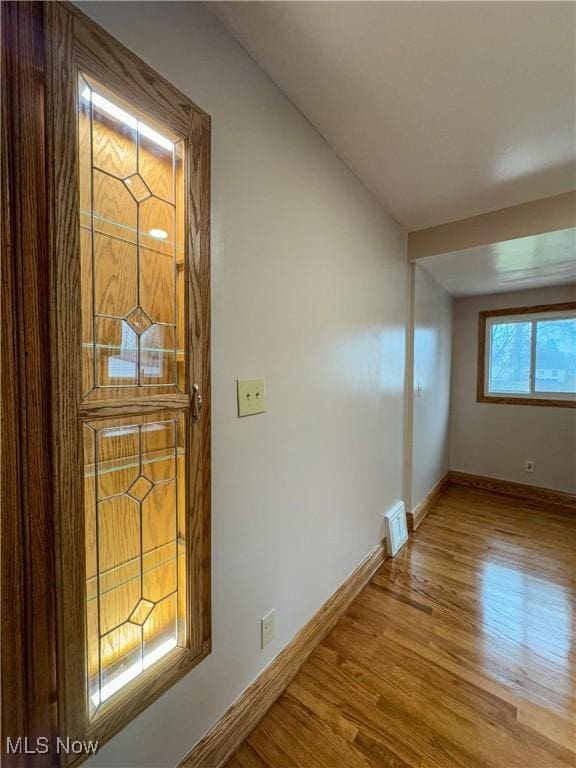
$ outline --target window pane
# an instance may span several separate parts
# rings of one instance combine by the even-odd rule
[[[536,350],[536,367],[535,388],[537,392],[576,393],[576,318],[558,319],[537,321]]]
[[[496,323],[491,326],[490,331],[489,393],[530,393],[530,385],[531,329],[533,325],[529,322],[510,322],[508,323]]]
[[[184,227],[183,142],[170,131],[100,84],[81,74],[78,84],[78,132],[81,235],[82,335],[83,395],[97,397],[103,388],[154,387],[183,390],[185,382],[184,369]],[[100,396],[111,396],[103,391]]]
[[[186,640],[184,421],[181,414],[169,412],[145,417],[124,417],[87,423],[84,427],[85,505],[86,523],[87,687],[89,711],[94,715],[100,705],[146,669]]]

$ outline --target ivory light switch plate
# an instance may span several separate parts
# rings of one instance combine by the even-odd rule
[[[237,380],[238,410],[238,416],[242,417],[265,412],[266,408],[266,404],[265,383],[263,378],[258,379],[247,379]]]

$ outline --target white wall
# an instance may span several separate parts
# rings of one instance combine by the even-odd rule
[[[452,297],[429,275],[419,266],[415,264],[413,304],[414,310],[413,386],[412,463],[411,504],[412,509],[422,502],[430,490],[439,482],[449,469],[450,376],[451,372],[452,328]],[[422,392],[418,395],[418,383]]]
[[[481,403],[476,403],[476,392],[478,313],[482,310],[534,305],[574,300],[576,292],[570,286],[459,299],[454,302],[454,341],[452,373],[451,469],[563,491],[576,492],[576,409]],[[527,458],[536,462],[535,472],[531,474],[524,472]]]
[[[156,2],[122,3],[83,3],[82,8],[213,116],[212,298],[213,326],[213,654],[110,741],[88,765],[112,767],[173,767],[381,539],[381,512],[402,495],[403,405],[405,325],[405,236],[304,118],[201,4]],[[264,415],[237,420],[235,382],[237,377],[265,376],[269,411]],[[263,651],[259,649],[259,618],[274,606],[277,610],[277,639]]]

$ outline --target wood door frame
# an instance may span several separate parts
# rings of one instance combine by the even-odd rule
[[[52,487],[51,482],[51,440],[48,318],[49,304],[45,284],[48,265],[45,192],[43,182],[45,172],[43,11],[41,3],[1,3],[2,24],[2,318],[3,338],[2,361],[2,600],[1,604],[2,744],[3,765],[26,766],[30,758],[23,754],[6,755],[7,738],[27,737],[34,742],[39,736],[53,739],[56,719],[54,692],[56,688]],[[34,766],[49,766],[51,755],[36,755]]]
[[[57,735],[106,741],[211,651],[210,540],[210,117],[85,15],[67,3],[2,3],[2,129],[2,317],[5,334],[2,374],[2,471],[3,487],[2,542],[2,754],[6,736],[48,737],[53,745]],[[83,552],[78,558],[78,542],[83,542],[82,449],[80,438],[80,418],[101,418],[119,412],[112,402],[80,403],[80,294],[76,140],[76,73],[78,67],[104,81],[188,140],[186,248],[189,261],[187,291],[196,311],[186,319],[190,356],[187,396],[153,396],[130,404],[132,414],[177,407],[191,411],[190,384],[198,382],[205,404],[187,440],[191,458],[189,504],[195,511],[188,528],[189,556],[193,553],[189,599],[196,598],[189,647],[129,688],[128,695],[90,724],[85,713]],[[34,765],[53,765],[56,757],[52,749],[44,758],[34,755]],[[26,756],[13,756],[6,765],[27,765]]]

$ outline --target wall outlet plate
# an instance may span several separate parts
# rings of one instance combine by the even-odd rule
[[[525,465],[525,471],[529,473],[534,473],[535,469],[535,461],[531,460],[526,460]]]
[[[275,617],[276,609],[274,608],[261,619],[261,647],[262,649],[271,642],[274,637],[275,631]]]
[[[266,397],[265,382],[263,378],[257,379],[237,379],[238,416],[241,417],[263,413],[266,409]]]

